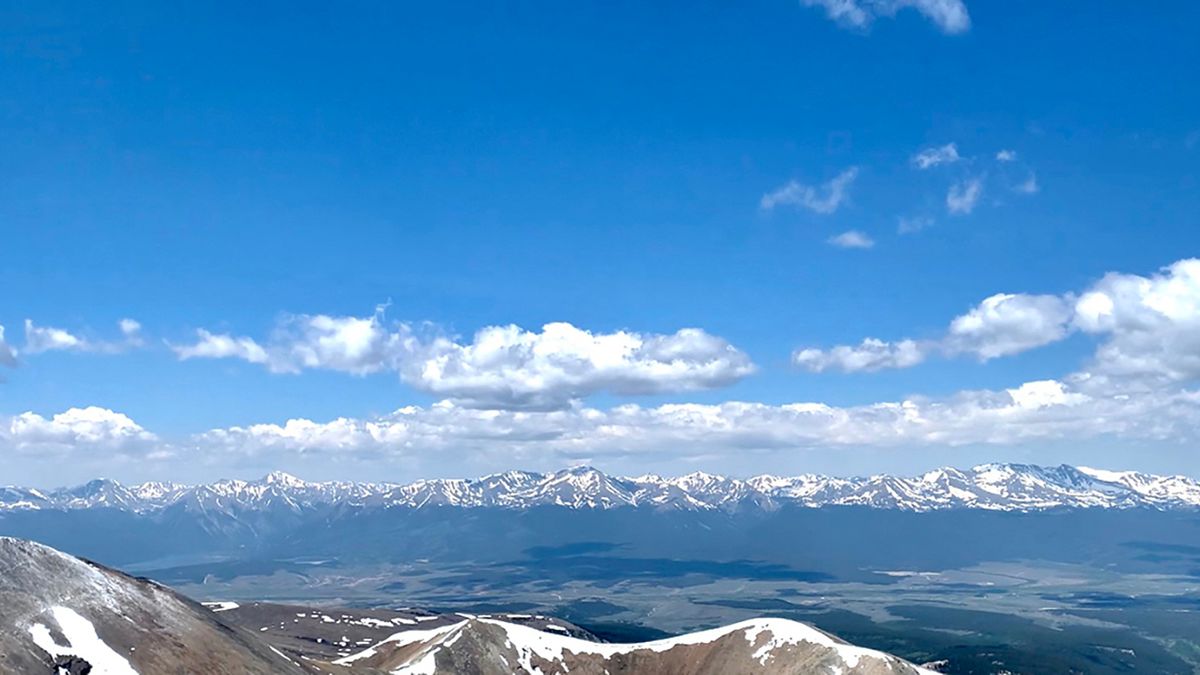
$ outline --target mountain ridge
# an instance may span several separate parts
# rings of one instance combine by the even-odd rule
[[[991,463],[964,470],[946,467],[907,477],[885,474],[849,478],[810,474],[791,476],[761,475],[741,480],[699,471],[672,478],[649,475],[630,477],[611,476],[587,465],[548,473],[509,471],[471,479],[425,479],[408,483],[333,481],[310,482],[277,470],[258,480],[225,479],[196,485],[156,481],[127,486],[113,480],[97,479],[77,486],[48,490],[10,486],[0,488],[0,511],[110,508],[137,513],[151,513],[177,506],[194,511],[218,510],[299,512],[320,507],[391,508],[418,509],[436,507],[523,509],[546,506],[574,509],[650,508],[661,510],[776,510],[784,506],[811,508],[853,506],[921,512],[951,509],[974,509],[998,511],[1035,511],[1088,508],[1146,508],[1165,510],[1200,508],[1200,481],[1182,475],[1166,476],[1130,471],[1113,471],[1083,467]]]

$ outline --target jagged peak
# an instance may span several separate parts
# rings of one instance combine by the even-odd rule
[[[307,487],[309,483],[289,473],[280,470],[276,470],[269,473],[257,482],[264,485],[294,488]]]

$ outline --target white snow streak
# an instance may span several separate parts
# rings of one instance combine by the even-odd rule
[[[36,645],[53,657],[74,656],[84,659],[92,666],[92,675],[138,675],[129,662],[100,639],[92,623],[70,608],[55,605],[50,611],[67,641],[67,646],[59,645],[53,638],[49,628],[40,623],[30,626],[29,631]]]

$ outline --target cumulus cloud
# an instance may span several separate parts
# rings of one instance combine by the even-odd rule
[[[849,187],[857,177],[858,167],[851,167],[819,186],[805,185],[793,179],[781,187],[763,196],[760,201],[760,207],[765,210],[771,210],[778,206],[792,206],[806,209],[819,214],[832,214],[847,200]]]
[[[995,154],[995,159],[1000,162],[1011,162],[1017,160],[1017,154],[1015,151],[1007,149],[1002,149]]]
[[[913,155],[909,162],[916,168],[922,170],[930,169],[939,165],[958,162],[961,158],[957,150],[956,144],[952,142],[942,146],[925,149]]]
[[[537,332],[513,326],[491,326],[480,330],[468,344],[441,335],[421,336],[408,324],[387,325],[380,312],[370,317],[296,316],[283,321],[265,345],[250,338],[199,331],[197,343],[172,347],[180,358],[234,358],[262,365],[275,373],[295,373],[308,369],[325,369],[360,375],[391,371],[417,389],[476,407],[515,408],[556,408],[595,393],[639,394],[692,391],[720,387],[741,379],[755,370],[750,358],[724,340],[692,327],[669,334],[646,334],[631,332],[593,333],[566,323],[550,323]]]
[[[972,354],[983,360],[1016,354],[1061,340],[1068,334],[1071,317],[1071,306],[1067,299],[1051,295],[997,294],[985,299],[976,307],[951,322],[944,344],[951,352]]]
[[[425,347],[417,358],[406,359],[400,371],[404,380],[422,390],[449,397],[470,406],[504,408],[554,408],[602,390],[625,395],[703,390],[727,385],[751,373],[755,369],[748,357],[724,340],[692,327],[669,335],[648,335],[623,331],[598,335],[566,323],[546,324],[541,332],[526,331],[516,326],[490,327],[479,331],[468,345],[441,339]]]
[[[866,29],[876,18],[893,16],[898,12],[905,9],[912,9],[922,14],[947,34],[956,34],[966,32],[970,27],[970,19],[968,11],[962,0],[801,0],[805,6],[823,8],[829,18],[844,26],[857,29]]]
[[[1072,299],[1068,296],[1013,294],[996,294],[983,300],[980,304],[952,320],[943,336],[935,340],[917,341],[909,339],[891,342],[869,337],[857,346],[842,345],[827,349],[807,348],[797,350],[793,355],[794,364],[812,372],[835,370],[843,372],[869,372],[887,369],[900,369],[918,365],[935,353],[950,356],[968,355],[984,361],[1020,353],[1064,339],[1072,329]]]
[[[1112,273],[1081,292],[1058,295],[998,294],[989,297],[968,311],[952,320],[942,338],[920,342],[904,340],[895,343],[869,338],[856,346],[839,346],[828,349],[805,348],[794,352],[793,363],[810,371],[837,370],[850,372],[909,367],[921,363],[928,355],[972,356],[982,361],[1014,355],[1060,341],[1077,332],[1093,336],[1099,341],[1086,368],[1067,376],[1077,386],[1091,390],[1112,386],[1115,380],[1138,381],[1141,388],[1191,381],[1200,378],[1200,259],[1184,259],[1148,276]]]
[[[875,241],[865,233],[855,230],[850,230],[834,236],[828,239],[827,243],[836,247],[852,249],[867,249],[875,246]]]
[[[947,210],[951,215],[960,215],[971,214],[983,192],[983,183],[981,178],[976,177],[957,182],[950,187],[947,193],[945,201]]]
[[[121,340],[93,340],[78,336],[64,329],[37,325],[30,319],[25,320],[25,342],[21,351],[26,354],[34,354],[52,351],[67,351],[114,354],[142,346],[144,342],[141,336],[141,324],[132,319],[124,318],[117,323],[122,336]]]
[[[868,337],[858,346],[838,346],[828,350],[810,348],[798,350],[792,355],[793,364],[812,372],[822,372],[826,370],[836,370],[844,372],[870,372],[886,369],[907,368],[918,364],[925,360],[927,349],[913,340],[903,340],[895,343],[891,343]]]
[[[160,452],[157,436],[143,428],[126,415],[101,407],[92,406],[84,408],[73,408],[48,418],[32,412],[25,412],[9,419],[7,425],[0,427],[0,444],[11,451],[33,454],[57,454],[73,452],[89,452],[104,456],[119,454],[151,455]]]
[[[234,358],[260,364],[268,362],[266,350],[252,339],[244,337],[234,337],[227,334],[215,334],[201,328],[197,332],[197,341],[189,345],[171,345],[171,348],[181,361],[196,358]]]
[[[86,351],[90,349],[90,344],[85,340],[65,330],[57,328],[36,326],[32,320],[26,319],[25,324],[25,343],[22,351],[27,354],[34,354],[49,351]]]
[[[170,345],[180,359],[209,358],[232,358],[263,365],[274,373],[298,373],[306,369],[323,369],[363,375],[396,369],[400,359],[420,348],[408,325],[398,325],[394,331],[386,325],[380,312],[368,317],[313,315],[289,316],[279,322],[267,343],[261,344],[253,338],[212,333],[202,329],[197,331],[197,342],[187,345]]]
[[[1200,377],[1200,259],[1187,259],[1179,261],[1148,277],[1130,274],[1111,273],[1080,295],[1074,305],[1073,327],[1085,333],[1101,336],[1103,340],[1087,370],[1089,375],[1163,380],[1173,382],[1189,381]]]

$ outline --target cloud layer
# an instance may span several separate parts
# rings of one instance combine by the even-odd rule
[[[817,448],[900,448],[1005,445],[1105,438],[1129,442],[1200,443],[1200,393],[1193,388],[1200,375],[1200,260],[1187,258],[1149,275],[1110,273],[1078,292],[1058,294],[993,294],[951,321],[937,339],[887,341],[869,338],[855,345],[796,350],[792,361],[807,370],[873,371],[914,366],[935,355],[989,361],[1083,335],[1096,341],[1095,350],[1079,368],[1058,376],[993,390],[969,390],[942,397],[911,396],[862,405],[836,406],[814,401],[779,404],[739,401],[591,407],[580,400],[591,392],[643,393],[705,389],[742,377],[754,369],[747,356],[723,340],[693,328],[670,334],[592,333],[567,324],[550,324],[536,332],[505,325],[483,329],[467,343],[442,336],[421,337],[405,324],[387,326],[380,317],[301,316],[285,320],[266,343],[204,333],[196,344],[178,348],[181,357],[241,358],[282,373],[322,367],[349,373],[395,372],[416,387],[445,398],[434,405],[406,407],[376,418],[303,419],[221,428],[166,440],[120,412],[98,407],[73,408],[50,416],[31,411],[0,419],[0,452],[46,457],[58,463],[67,458],[133,458],[181,461],[280,463],[299,455],[376,461],[470,459],[495,466],[551,465],[609,457],[650,456],[671,459],[737,456],[745,452],[791,452]]]
[[[942,399],[918,397],[859,406],[837,407],[811,401],[779,405],[733,401],[716,404],[623,405],[607,409],[579,407],[550,411],[479,410],[445,402],[426,407],[407,407],[373,419],[340,418],[325,422],[305,419],[214,429],[168,445],[122,414],[96,408],[74,409],[48,419],[26,412],[0,427],[0,446],[7,451],[104,456],[108,453],[233,466],[243,463],[278,465],[302,456],[364,462],[473,462],[497,467],[559,466],[563,463],[633,457],[679,460],[737,456],[742,453],[787,453],[814,449],[948,447],[1109,438],[1162,442],[1196,442],[1200,421],[1200,394],[1182,389],[1096,393],[1067,381],[1041,380],[1002,390],[965,391]]]
[[[595,393],[642,394],[697,391],[731,384],[756,370],[748,356],[722,339],[695,328],[684,328],[672,334],[646,334],[633,332],[593,333],[566,323],[550,323],[536,333],[512,325],[486,327],[475,334],[472,341],[465,344],[441,335],[421,336],[408,324],[387,325],[380,313],[370,317],[294,316],[283,321],[265,345],[250,338],[199,331],[197,343],[172,347],[180,359],[234,358],[262,365],[275,373],[296,373],[306,369],[325,369],[360,375],[392,371],[414,388],[471,407],[506,409],[555,409]]]

